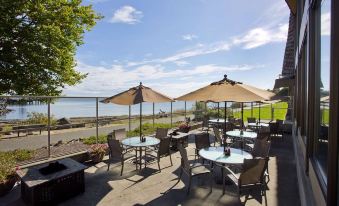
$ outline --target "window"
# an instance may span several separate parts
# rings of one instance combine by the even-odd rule
[[[318,15],[318,22],[317,31],[319,36],[318,47],[319,51],[317,57],[319,60],[319,66],[317,73],[316,82],[317,88],[315,97],[317,102],[316,115],[315,123],[316,127],[315,129],[316,133],[314,141],[314,148],[313,155],[317,165],[320,176],[325,184],[327,184],[327,169],[328,147],[328,138],[330,107],[329,108],[330,76],[330,16],[331,0],[322,0],[319,8],[320,10],[320,15]]]

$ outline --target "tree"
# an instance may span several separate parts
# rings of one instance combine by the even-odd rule
[[[74,57],[76,51],[76,47],[83,44],[83,35],[86,30],[89,31],[96,23],[102,17],[94,12],[91,5],[87,6],[82,5],[82,0],[0,0],[0,94],[37,95],[60,95],[63,88],[67,85],[71,86],[80,82],[87,75],[78,72],[74,68],[76,65]]]

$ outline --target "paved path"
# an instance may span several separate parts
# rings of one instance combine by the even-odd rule
[[[48,137],[45,133],[44,135],[31,135],[23,137],[16,138],[4,139],[0,141],[0,151],[8,151],[18,149],[37,149],[42,147],[46,147],[48,144]],[[51,144],[55,144],[59,141],[67,142],[72,140],[96,135],[96,128],[94,127],[92,128],[84,128],[74,131],[64,132],[57,134],[51,134]],[[99,134],[107,134],[113,131],[113,130],[123,128],[128,129],[128,124],[124,125],[107,126],[99,127]],[[154,120],[157,123],[169,123],[171,118],[167,118],[162,118]],[[184,117],[180,116],[178,117],[173,117],[173,122],[183,121]],[[139,126],[138,122],[131,124],[131,129],[135,129]],[[142,122],[144,123],[148,122],[152,124],[152,120],[146,120]]]

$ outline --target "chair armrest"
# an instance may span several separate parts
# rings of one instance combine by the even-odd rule
[[[227,167],[224,167],[235,179],[239,180],[239,177],[231,170]]]

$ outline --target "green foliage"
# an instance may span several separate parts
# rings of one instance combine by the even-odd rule
[[[202,120],[205,115],[206,115],[205,112],[206,109],[205,104],[204,102],[196,102],[195,106],[193,108],[194,119],[198,121]]]
[[[285,102],[281,102],[273,104],[274,112],[274,118],[272,119],[277,120],[275,119],[285,120],[285,118],[287,111],[288,104]],[[263,120],[263,119],[267,120],[271,120],[272,116],[271,107],[271,105],[262,105],[260,109],[260,119]],[[251,109],[244,109],[244,120],[247,121],[247,117],[251,117]],[[253,117],[256,117],[254,118],[259,119],[259,109],[258,107],[254,107],[253,110]],[[241,111],[238,111],[233,113],[235,118],[241,118]]]
[[[48,115],[44,113],[35,112],[31,112],[29,113],[28,114],[28,119],[25,121],[29,124],[48,124]],[[52,114],[50,117],[50,124],[52,125],[56,125],[57,121],[57,120]]]
[[[168,123],[155,123],[153,128],[153,124],[151,123],[146,123],[142,125],[142,133],[145,135],[150,135],[155,133],[157,127],[158,128],[171,128],[171,125]],[[82,139],[82,142],[85,144],[89,145],[96,144],[96,136],[90,136],[90,137]],[[127,137],[139,136],[140,132],[140,127],[138,127],[133,130],[127,132]],[[98,138],[98,143],[101,144],[107,143],[107,135],[99,135]],[[180,124],[178,123],[173,123],[173,127],[176,127]]]
[[[82,142],[87,145],[91,145],[96,144],[96,136],[90,136],[90,137],[82,139]],[[99,135],[98,138],[98,143],[101,144],[107,143],[107,135]]]
[[[150,135],[155,133],[157,127],[158,128],[171,128],[171,124],[167,123],[155,123],[153,128],[153,124],[151,123],[146,123],[142,125],[142,134],[145,135]],[[127,132],[127,136],[129,137],[138,136],[140,135],[140,127],[138,127],[133,130]],[[173,123],[173,127],[176,127],[180,124],[178,123]]]
[[[5,132],[9,132],[13,130],[13,127],[8,125],[7,125],[3,127],[2,126],[2,131]]]
[[[6,181],[6,180],[9,176],[14,175],[15,171],[15,167],[17,163],[23,161],[28,160],[32,158],[34,154],[34,152],[29,150],[13,150],[15,151],[4,152],[0,152],[0,182]]]
[[[2,0],[0,4],[0,17],[1,15],[0,28],[0,94],[37,95],[60,95],[64,86],[69,85],[75,85],[87,76],[78,72],[74,69],[75,65],[75,59],[76,47],[83,44],[83,36],[85,31],[91,29],[101,17],[94,12],[91,5],[87,6],[83,5],[81,0],[44,0],[38,1],[16,0]]]

